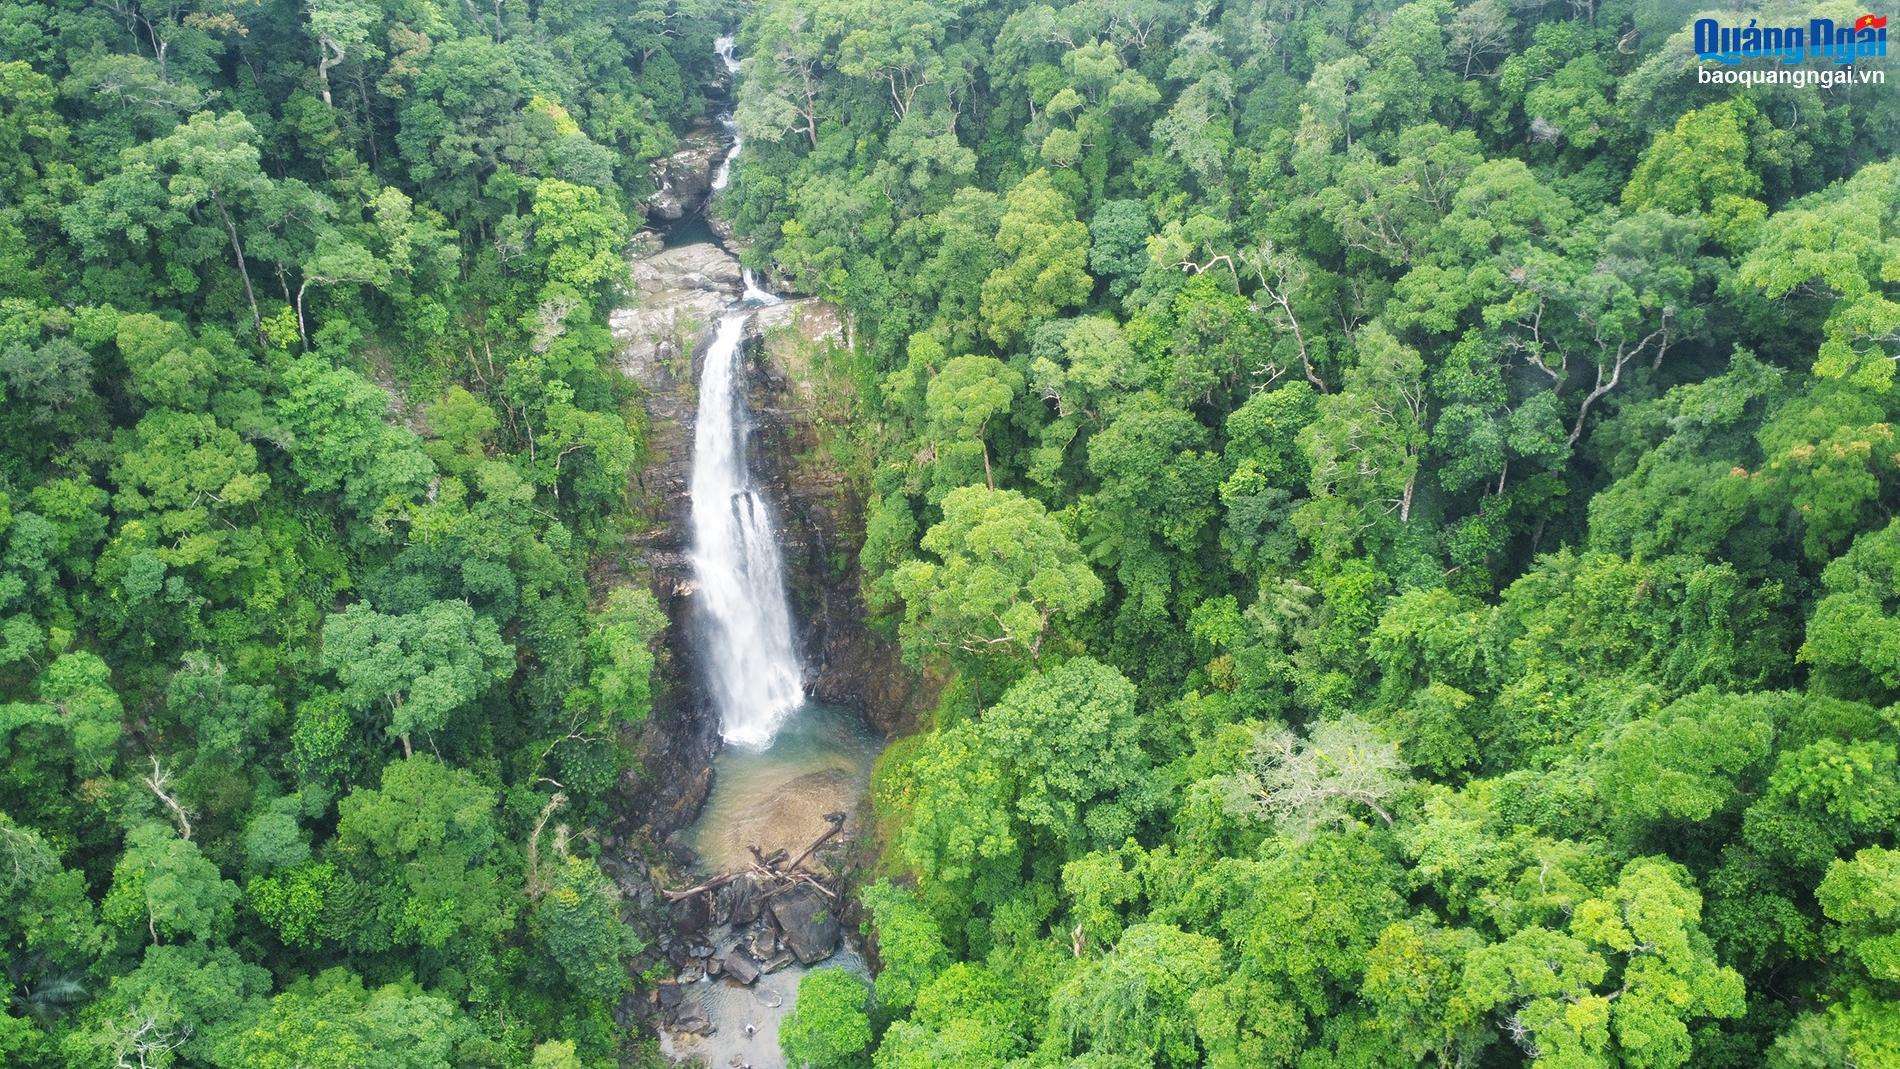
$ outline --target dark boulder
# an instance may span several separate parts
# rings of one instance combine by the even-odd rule
[[[725,955],[722,959],[718,959],[724,974],[744,985],[749,985],[755,982],[761,974],[758,964],[742,949],[734,948]]]
[[[748,875],[728,885],[731,890],[730,907],[730,922],[736,927],[748,925],[759,919],[764,903],[764,891],[753,876]]]
[[[791,950],[801,964],[810,965],[829,957],[835,952],[840,936],[840,927],[834,901],[818,888],[810,884],[799,884],[777,894],[770,900],[770,913],[785,946]]]
[[[671,922],[673,931],[683,938],[692,938],[707,927],[710,921],[710,910],[705,896],[696,894],[680,900],[671,904]]]

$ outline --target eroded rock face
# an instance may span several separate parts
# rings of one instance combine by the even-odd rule
[[[634,479],[640,512],[657,521],[635,541],[640,558],[664,587],[663,597],[678,596],[691,581],[686,542],[698,361],[713,337],[718,319],[743,290],[738,261],[715,244],[697,244],[649,252],[634,259],[631,272],[634,294],[632,306],[615,311],[610,318],[622,370],[642,388],[648,420],[648,458]]]
[[[716,244],[702,243],[662,249],[635,257],[630,268],[634,303],[611,314],[610,324],[619,346],[623,368],[652,392],[661,392],[674,384],[672,379],[654,380],[655,371],[681,372],[679,356],[691,356],[709,341],[719,315],[744,291],[739,261]]]
[[[798,299],[758,312],[752,324],[758,339],[750,352],[749,399],[755,418],[755,477],[768,482],[779,515],[801,652],[814,698],[859,712],[873,729],[886,733],[902,730],[935,703],[935,686],[901,663],[895,646],[871,634],[864,626],[857,558],[864,541],[864,503],[851,476],[839,468],[824,440],[827,428],[840,425],[854,416],[848,382],[818,366],[827,347],[850,344],[850,326],[836,306],[816,299]]]
[[[648,220],[676,221],[703,209],[709,196],[711,175],[731,143],[722,128],[704,125],[683,137],[679,150],[651,165],[656,191],[647,199]]]

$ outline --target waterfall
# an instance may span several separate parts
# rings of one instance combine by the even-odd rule
[[[752,747],[765,747],[785,718],[803,703],[802,673],[795,649],[779,544],[767,502],[752,486],[746,462],[749,420],[739,374],[746,329],[754,307],[780,303],[746,270],[743,297],[720,318],[701,373],[690,489],[693,544],[692,556],[706,628],[705,670],[726,741]],[[712,184],[723,188],[731,162],[740,149],[735,130],[734,141]],[[720,38],[719,49],[730,70],[736,67],[730,38]]]
[[[742,143],[734,117],[729,112],[720,115],[718,119],[732,137],[731,145],[717,166],[710,180],[710,189],[715,193],[725,188],[729,181],[731,164],[741,151]],[[731,79],[740,72],[740,64],[734,53],[735,41],[731,35],[716,38],[715,47]]]

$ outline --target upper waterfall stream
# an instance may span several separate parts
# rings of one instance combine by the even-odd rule
[[[747,327],[755,307],[780,303],[746,271],[744,294],[722,317],[705,358],[700,380],[690,491],[693,537],[692,560],[705,612],[705,672],[726,741],[755,748],[767,745],[782,722],[804,702],[802,672],[796,651],[778,537],[767,501],[752,486],[747,463],[749,420],[740,373]],[[733,142],[710,183],[715,191],[724,187],[742,143],[733,127]],[[719,39],[719,51],[729,70],[737,70],[730,37]]]

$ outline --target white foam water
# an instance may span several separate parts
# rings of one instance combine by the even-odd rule
[[[690,491],[694,541],[692,557],[706,629],[705,672],[726,741],[753,748],[767,746],[781,723],[804,702],[802,672],[795,648],[782,559],[769,505],[752,484],[747,464],[748,415],[739,376],[747,325],[755,307],[780,303],[745,270],[743,297],[720,320],[701,372]],[[730,65],[730,39],[722,39],[722,54]],[[727,163],[738,150],[736,139]]]

